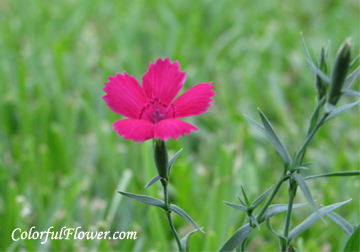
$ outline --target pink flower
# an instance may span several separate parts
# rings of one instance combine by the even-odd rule
[[[184,136],[185,133],[190,134],[191,130],[197,131],[196,127],[186,122],[177,119],[180,118],[202,114],[211,106],[212,101],[211,97],[215,95],[211,82],[207,83],[201,83],[193,87],[180,96],[174,101],[178,93],[183,86],[186,78],[185,71],[181,72],[178,61],[171,63],[170,58],[164,60],[158,59],[154,65],[151,61],[147,72],[143,77],[141,86],[137,80],[133,77],[124,72],[124,76],[118,73],[113,77],[108,77],[109,82],[105,82],[105,87],[103,90],[107,93],[103,98],[112,111],[129,118],[116,121],[112,127],[118,134],[126,139],[143,142],[152,138],[161,139],[166,141],[171,137],[177,140],[179,136]]]

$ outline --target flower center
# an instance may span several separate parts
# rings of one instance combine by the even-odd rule
[[[161,114],[160,115],[160,110],[158,109],[157,108],[155,113],[153,113],[154,122],[155,124],[159,122],[163,119],[164,116]]]

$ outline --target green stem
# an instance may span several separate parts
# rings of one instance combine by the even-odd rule
[[[317,124],[316,126],[310,134],[309,133],[303,145],[298,153],[297,157],[299,157],[301,154],[300,163],[300,164],[302,163],[305,155],[306,149],[309,143],[313,137],[317,132],[322,125],[325,120],[326,119],[328,115],[326,113]]]
[[[181,245],[181,242],[179,237],[174,226],[171,216],[170,204],[169,201],[168,192],[169,172],[169,168],[168,170],[169,165],[166,144],[165,142],[159,139],[153,141],[154,149],[154,156],[156,167],[158,171],[158,173],[161,178],[161,183],[163,187],[164,195],[164,201],[165,205],[163,208],[167,217],[172,233],[173,233],[180,251],[184,251]]]
[[[181,242],[173,223],[171,216],[170,206],[169,201],[168,194],[168,190],[167,186],[168,184],[167,180],[163,179],[161,179],[164,191],[164,197],[165,205],[164,209],[170,226],[170,228],[176,240],[179,250],[179,251],[183,251],[183,249],[181,245]]]
[[[291,219],[291,213],[292,213],[294,197],[296,195],[289,195],[288,208],[286,216],[285,226],[284,231],[284,237],[288,237],[289,230]]]
[[[263,215],[267,209],[273,199],[280,187],[283,182],[289,178],[286,176],[282,176],[277,183],[275,187],[270,196],[260,211],[256,218],[256,219],[260,224],[260,221]]]
[[[179,251],[183,251],[181,244],[180,238],[179,237],[173,224],[173,222],[171,216],[171,211],[167,211],[166,213],[169,224],[172,231],[175,237],[177,244],[179,248]]]

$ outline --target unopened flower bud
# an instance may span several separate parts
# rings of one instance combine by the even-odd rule
[[[333,65],[331,74],[330,79],[330,88],[327,99],[326,112],[330,112],[334,107],[340,98],[342,93],[341,93],[348,71],[351,59],[351,55],[350,48],[351,44],[348,40],[348,42],[343,43],[338,52],[335,61]]]
[[[168,178],[168,157],[166,145],[165,141],[163,141],[159,139],[155,140],[154,141],[154,156],[155,162],[158,172],[159,176],[160,176],[163,178]]]

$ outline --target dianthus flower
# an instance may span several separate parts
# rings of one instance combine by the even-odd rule
[[[164,60],[158,59],[154,65],[151,61],[147,73],[142,76],[142,87],[137,80],[133,77],[124,72],[124,75],[118,73],[113,77],[108,77],[109,82],[105,82],[105,87],[103,90],[107,93],[103,98],[112,111],[129,118],[118,120],[113,124],[113,128],[118,134],[126,139],[143,142],[152,138],[161,139],[166,141],[171,137],[177,140],[179,136],[184,136],[185,133],[190,134],[191,130],[196,131],[196,127],[184,121],[178,120],[180,118],[202,114],[211,106],[212,101],[211,97],[215,95],[213,88],[212,82],[198,84],[187,91],[176,99],[175,98],[184,84],[186,76],[184,71],[180,71],[180,66],[178,61],[171,63],[170,58]]]

